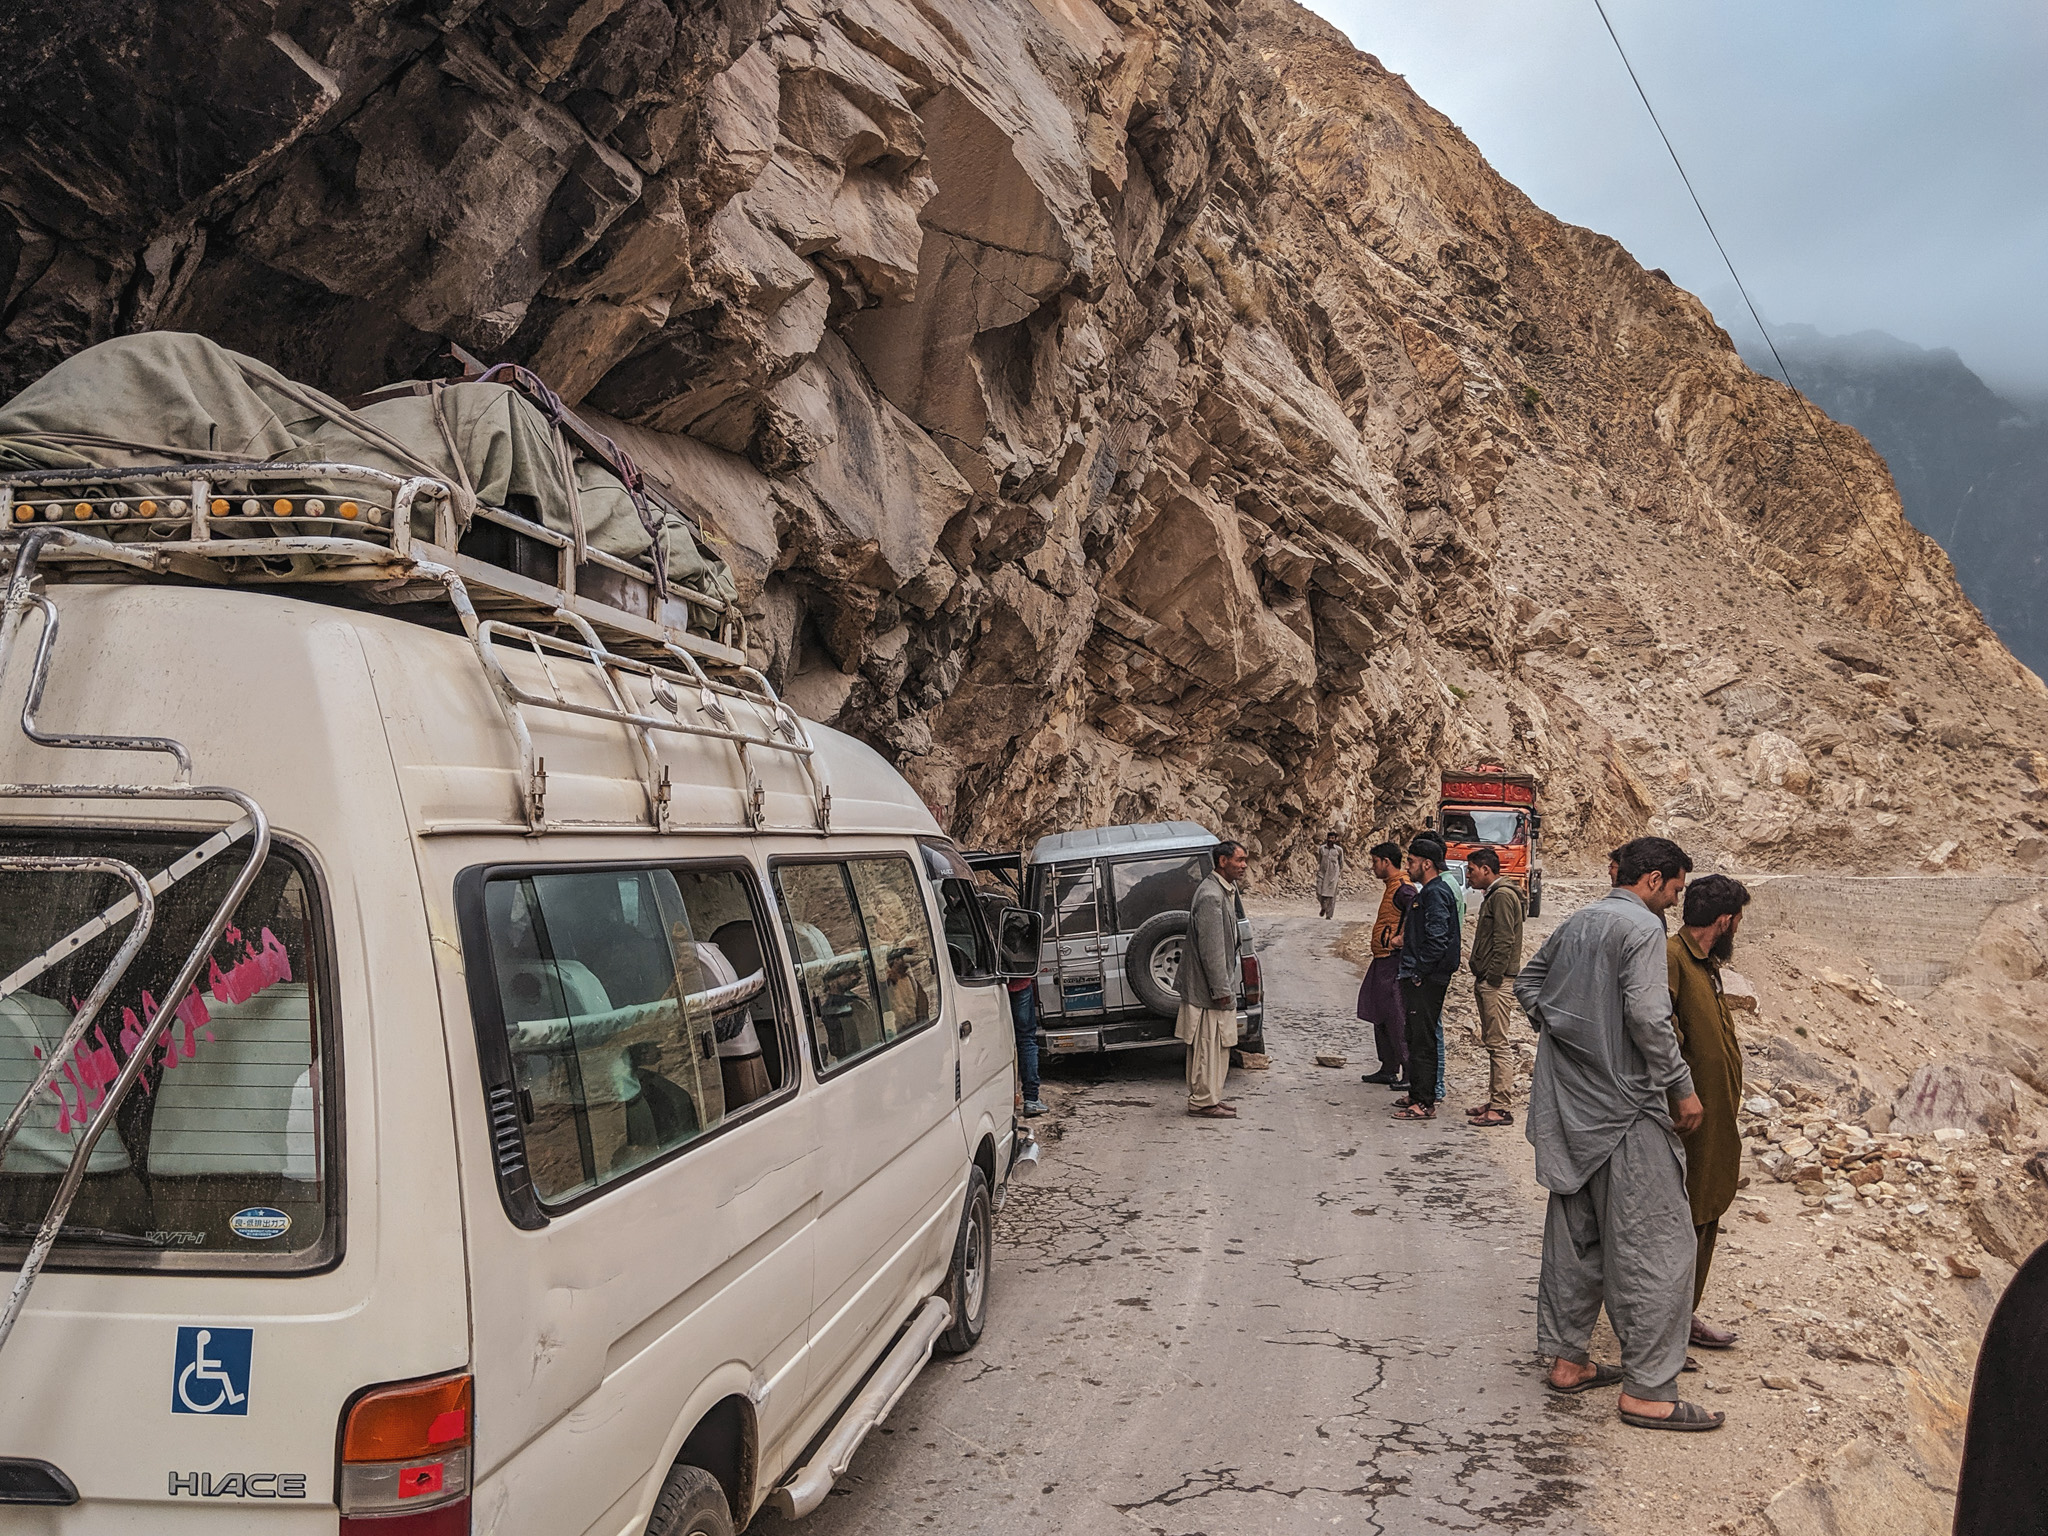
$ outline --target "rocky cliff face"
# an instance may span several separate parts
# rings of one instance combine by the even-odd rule
[[[570,400],[607,417],[701,514],[741,574],[760,658],[807,710],[883,745],[963,838],[1005,842],[1061,824],[1188,814],[1249,837],[1268,868],[1297,873],[1328,824],[1366,836],[1419,818],[1441,763],[1492,754],[1545,775],[1556,851],[1588,855],[1649,824],[1743,860],[2000,862],[2033,849],[2045,702],[1964,599],[1942,554],[1905,522],[1883,465],[1862,440],[1745,368],[1701,305],[1606,240],[1536,210],[1400,80],[1286,0],[318,0],[67,5],[31,0],[0,23],[27,111],[0,144],[1,380],[15,384],[104,335],[150,326],[196,329],[342,393],[429,367],[442,338],[543,370]]]

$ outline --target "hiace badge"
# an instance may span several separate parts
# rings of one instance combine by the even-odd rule
[[[177,1332],[172,1413],[220,1416],[247,1416],[248,1409],[253,1330],[247,1328],[182,1326]]]

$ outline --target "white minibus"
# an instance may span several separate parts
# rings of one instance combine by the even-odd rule
[[[177,523],[140,542],[111,536],[109,477],[63,491],[61,524],[40,511],[54,476],[0,482],[7,589],[0,686],[0,1280],[0,1530],[46,1536],[303,1531],[375,1536],[723,1536],[770,1503],[792,1518],[811,1510],[933,1352],[972,1348],[988,1319],[992,1215],[1030,1138],[1019,1133],[1006,976],[1036,972],[1037,919],[982,909],[971,872],[903,778],[864,744],[797,719],[735,648],[418,539],[406,544],[408,483],[381,540]]]

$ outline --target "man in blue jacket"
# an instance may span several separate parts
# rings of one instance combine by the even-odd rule
[[[1410,875],[1420,888],[1401,937],[1394,941],[1401,949],[1399,980],[1407,1021],[1410,1089],[1406,1105],[1396,1111],[1396,1118],[1421,1121],[1435,1118],[1439,1089],[1442,1011],[1448,986],[1460,969],[1461,929],[1457,897],[1444,877],[1447,855],[1445,843],[1426,833],[1410,842],[1407,862]]]

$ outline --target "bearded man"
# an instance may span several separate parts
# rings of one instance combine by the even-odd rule
[[[1708,875],[1693,881],[1684,891],[1681,929],[1666,941],[1669,986],[1680,1047],[1703,1111],[1699,1124],[1682,1136],[1686,1157],[1686,1188],[1697,1239],[1690,1344],[1707,1349],[1732,1349],[1738,1335],[1703,1322],[1698,1313],[1722,1218],[1734,1199],[1740,1174],[1741,1141],[1737,1118],[1743,1073],[1740,1044],[1722,988],[1720,969],[1732,958],[1734,941],[1751,892],[1730,876]]]

